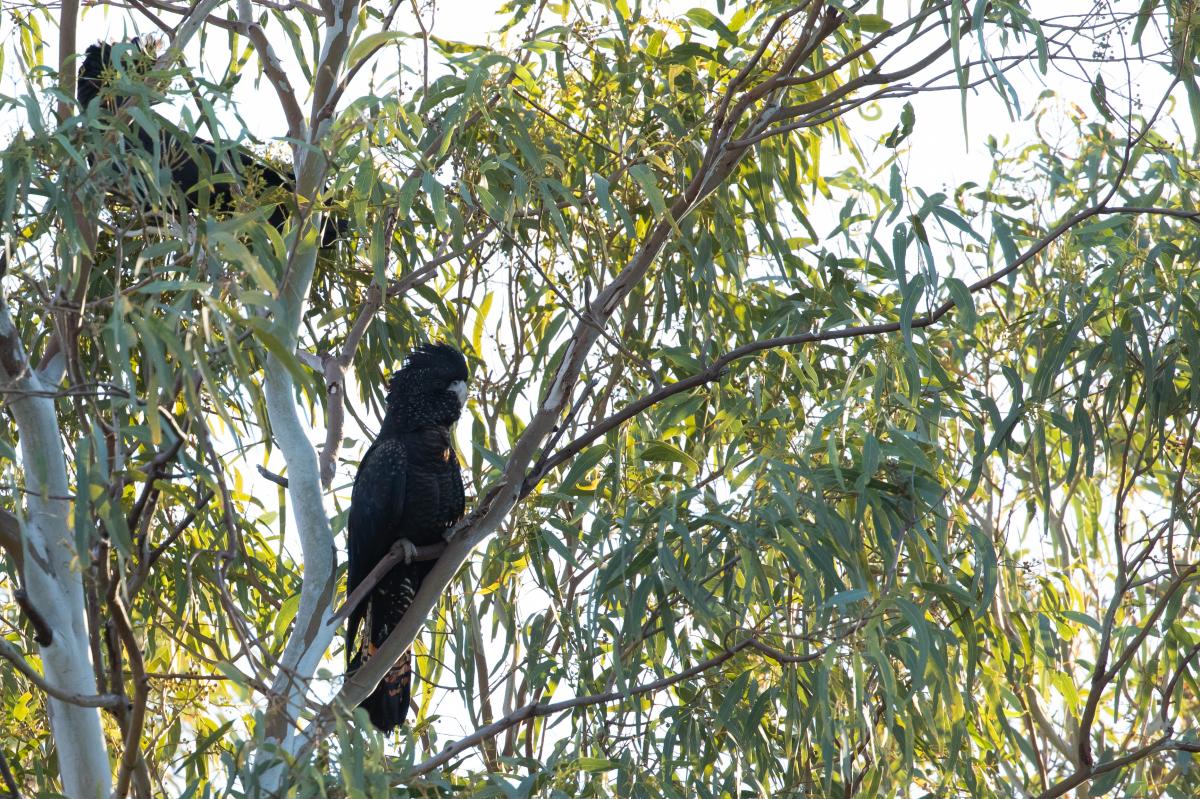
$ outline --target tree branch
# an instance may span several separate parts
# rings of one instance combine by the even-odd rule
[[[443,543],[415,547],[412,557],[407,557],[408,548],[404,545],[408,543],[402,540],[392,545],[388,552],[375,566],[347,598],[334,614],[326,620],[326,625],[335,625],[346,619],[378,583],[394,566],[402,561],[410,562],[436,561],[446,550],[447,545]]]
[[[13,664],[18,671],[48,695],[63,702],[80,707],[89,708],[116,707],[125,700],[122,696],[115,694],[78,694],[58,688],[50,683],[33,669],[16,648],[6,640],[0,639],[0,656]]]
[[[246,36],[252,43],[262,65],[263,72],[274,89],[286,119],[289,138],[295,141],[303,141],[306,129],[303,113],[297,100],[297,96],[281,63],[274,51],[261,25],[254,20],[249,0],[243,0],[238,3],[239,9],[237,27],[239,32]]]
[[[1173,739],[1169,736],[1165,736],[1126,755],[1088,767],[1079,769],[1070,776],[1038,795],[1036,799],[1057,799],[1090,780],[1114,770],[1121,769],[1134,764],[1153,754],[1164,751],[1183,751],[1193,753],[1200,753],[1200,743]]]
[[[3,780],[4,785],[11,799],[21,799],[22,795],[5,757],[0,751],[0,776]]]
[[[269,470],[264,466],[260,464],[256,468],[259,474],[265,479],[285,489],[289,488],[289,480],[285,477]]]
[[[126,715],[126,726],[123,743],[124,750],[121,756],[116,787],[112,799],[124,799],[129,789],[136,767],[141,760],[141,738],[145,720],[149,684],[140,647],[133,633],[129,617],[120,594],[120,581],[114,578],[109,591],[109,603],[112,619],[128,659],[133,678],[134,693],[130,711]],[[144,780],[148,786],[148,777]]]
[[[515,710],[498,720],[447,746],[443,751],[415,766],[409,773],[410,777],[422,776],[464,752],[523,722],[536,718],[600,704],[609,704],[645,694],[661,691],[723,664],[743,650],[752,649],[778,662],[791,664],[811,662],[821,657],[825,649],[806,655],[790,655],[775,649],[752,637],[744,640],[720,653],[676,674],[649,682],[624,691],[613,691],[549,703],[531,703]]]
[[[5,510],[0,510],[0,546],[14,562],[18,573],[24,573],[24,557],[20,522],[14,514]]]
[[[28,594],[25,590],[19,589],[13,592],[13,599],[34,629],[34,640],[41,646],[52,646],[54,638],[52,628],[45,618],[29,599]]]
[[[206,488],[198,500],[196,504],[161,542],[151,550],[144,560],[139,563],[135,571],[129,579],[128,586],[130,597],[136,595],[148,577],[151,568],[164,553],[193,523],[201,510],[214,498],[215,492],[211,489]]]
[[[719,379],[730,365],[738,360],[767,350],[827,341],[852,339],[900,332],[903,328],[902,322],[885,322],[772,338],[743,345],[718,358],[706,369],[662,388],[628,404],[589,429],[530,471],[522,487],[521,496],[527,496],[548,472],[575,456],[595,440],[665,399]],[[972,294],[988,289],[1029,262],[1065,233],[1087,219],[1102,214],[1156,214],[1200,222],[1200,212],[1160,208],[1122,206],[1110,208],[1095,206],[1070,217],[1029,248],[1024,254],[1002,269],[968,286]],[[913,330],[931,327],[956,308],[955,300],[949,299],[928,314],[914,318],[909,326]]]
[[[1093,761],[1091,741],[1091,729],[1105,689],[1133,657],[1137,649],[1153,629],[1156,621],[1166,609],[1172,598],[1200,568],[1194,564],[1185,568],[1171,581],[1134,637],[1125,645],[1117,659],[1111,667],[1107,666],[1109,647],[1117,608],[1121,597],[1128,588],[1119,578],[1117,589],[1105,619],[1103,632],[1086,702],[1080,717],[1076,740],[1079,762],[1084,766],[1091,766]]]
[[[295,726],[305,708],[305,697],[312,675],[329,645],[336,627],[321,623],[332,605],[336,582],[336,559],[332,533],[323,502],[318,456],[299,415],[295,399],[295,383],[287,367],[270,353],[266,359],[264,396],[271,432],[283,454],[288,473],[288,493],[300,538],[304,569],[297,612],[271,686],[270,701],[263,724],[264,737],[286,754],[294,754]],[[345,68],[345,59],[358,21],[360,4],[355,0],[331,1],[320,57],[312,82],[312,105],[305,139],[293,145],[297,196],[306,199],[315,196],[327,169],[327,158],[321,146],[330,129],[335,112],[330,96]],[[316,266],[316,246],[297,234],[293,252],[280,283],[275,332],[289,353],[297,349],[297,336]],[[284,775],[283,760],[270,760],[262,779],[265,790],[275,793]]]

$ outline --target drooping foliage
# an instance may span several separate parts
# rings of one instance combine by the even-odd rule
[[[21,86],[1,100],[11,133],[0,162],[3,312],[0,316],[0,552],[2,754],[15,789],[38,796],[108,780],[131,795],[262,796],[286,784],[294,796],[1065,796],[1189,797],[1197,792],[1196,611],[1200,328],[1192,48],[1195,13],[1188,2],[1064,12],[1059,3],[723,3],[688,10],[652,4],[508,2],[491,39],[458,40],[451,5],[397,8],[352,2],[177,5],[147,0],[144,7],[179,25],[152,67],[110,75],[110,91],[127,98],[116,114],[68,103],[75,60],[52,57],[57,41],[90,44],[70,4],[4,10],[6,70]],[[458,432],[470,512],[393,639],[416,649],[411,725],[385,741],[351,710],[374,686],[344,679],[336,639],[350,478],[383,412],[388,376],[419,341],[450,340],[469,357],[472,395]],[[120,145],[133,125],[254,151],[298,175],[294,218],[277,230],[246,184],[247,207],[164,219],[122,197],[177,194],[155,153]],[[97,707],[107,774],[68,757],[48,706],[81,703]],[[950,187],[919,167],[970,149],[980,171]],[[345,240],[332,250],[317,247],[320,213],[344,219]],[[77,636],[45,641],[42,620],[75,624]],[[60,546],[71,567],[47,570],[39,553]],[[50,487],[56,461],[65,468],[65,494]]]

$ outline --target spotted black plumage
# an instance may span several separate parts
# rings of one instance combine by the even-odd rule
[[[241,148],[218,149],[214,144],[200,138],[184,138],[164,120],[158,120],[153,130],[147,130],[136,115],[131,114],[119,123],[125,134],[120,142],[122,148],[150,161],[155,171],[166,170],[188,210],[228,211],[246,205],[245,196],[250,193],[254,200],[249,206],[270,204],[272,209],[267,221],[281,231],[294,208],[294,175],[283,173]],[[152,65],[153,59],[136,37],[125,44],[101,42],[88,47],[78,74],[77,97],[81,109],[85,110],[99,97],[102,114],[114,114],[128,100],[106,90],[116,73],[117,60],[131,73],[143,72]],[[124,201],[148,214],[179,213],[177,208],[159,208],[153,200],[157,194],[141,186],[141,175],[128,167],[127,158],[115,157],[104,162],[126,185],[116,193]],[[325,216],[322,232],[322,247],[331,247],[345,230],[344,222]]]
[[[413,351],[390,381],[386,412],[380,432],[361,462],[354,484],[350,509],[348,540],[349,569],[347,592],[353,592],[398,539],[407,539],[416,547],[440,542],[449,528],[462,517],[465,508],[464,489],[451,429],[459,418],[466,396],[467,364],[461,352],[446,344],[425,344]],[[398,563],[349,616],[346,635],[347,671],[352,672],[373,654],[403,616],[434,562]],[[363,705],[375,726],[386,732],[403,723],[409,706],[411,686],[411,651],[406,651]]]

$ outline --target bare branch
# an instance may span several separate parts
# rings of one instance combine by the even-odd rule
[[[1161,691],[1162,698],[1160,706],[1160,718],[1164,724],[1169,723],[1170,704],[1179,681],[1186,673],[1192,661],[1200,652],[1200,644],[1194,644],[1181,659],[1174,672],[1163,687]]]
[[[326,624],[337,624],[346,619],[349,615],[366,597],[378,583],[394,566],[402,561],[409,562],[435,561],[446,551],[446,544],[441,543],[413,548],[411,558],[409,555],[408,542],[401,540],[394,544],[349,596],[340,608],[326,620]]]
[[[287,478],[269,470],[261,464],[256,467],[259,474],[265,479],[286,489],[290,486]]]
[[[15,602],[29,621],[34,630],[34,641],[42,646],[51,646],[54,640],[53,629],[41,613],[30,600],[26,591],[21,588],[13,592],[13,598]]]
[[[60,89],[65,98],[73,98],[76,93],[76,70],[73,63],[78,50],[76,36],[77,32],[79,0],[62,0],[59,18],[59,73]],[[72,114],[69,100],[59,100],[57,108],[57,117],[60,124]]]
[[[1106,688],[1134,656],[1138,648],[1155,627],[1155,623],[1165,610],[1176,593],[1200,570],[1200,566],[1193,564],[1182,570],[1167,586],[1155,603],[1147,619],[1141,624],[1137,634],[1128,641],[1111,667],[1107,665],[1112,632],[1118,604],[1127,587],[1122,578],[1118,578],[1115,594],[1106,614],[1101,638],[1085,705],[1079,719],[1076,739],[1079,763],[1086,768],[1093,765],[1091,730],[1102,697]]]
[[[0,656],[13,664],[17,670],[48,695],[60,701],[81,707],[90,708],[115,707],[125,700],[118,694],[104,694],[82,695],[63,690],[49,683],[46,678],[36,672],[13,645],[7,641],[0,639]]]
[[[226,0],[198,0],[178,26],[170,48],[159,57],[158,67],[163,68],[174,55],[169,51],[181,52],[192,38],[204,24],[210,21],[210,15]]]
[[[202,493],[196,503],[187,513],[184,517],[160,543],[154,547],[137,566],[136,570],[128,580],[128,589],[130,596],[135,596],[148,578],[151,568],[180,536],[189,528],[203,508],[216,496],[214,491],[206,488]]]
[[[706,369],[662,388],[625,406],[570,442],[542,464],[536,465],[525,479],[521,496],[526,496],[550,470],[567,461],[596,439],[669,397],[719,379],[732,362],[767,350],[827,341],[852,339],[900,332],[904,328],[900,321],[846,327],[763,340],[743,345],[718,358]],[[978,293],[991,287],[1029,262],[1065,233],[1092,217],[1105,214],[1153,214],[1173,217],[1195,222],[1200,220],[1200,212],[1163,208],[1121,206],[1113,207],[1094,206],[1072,216],[1049,232],[1012,263],[967,287],[971,293]],[[913,330],[931,327],[956,308],[955,302],[950,298],[928,314],[914,318],[909,326]]]
[[[614,691],[575,698],[552,703],[532,703],[515,710],[498,720],[449,745],[438,754],[415,766],[409,774],[413,777],[423,775],[448,762],[464,752],[523,722],[536,718],[600,704],[609,704],[649,693],[657,692],[685,681],[723,664],[743,650],[753,649],[773,659],[786,663],[801,663],[810,662],[821,657],[824,650],[805,655],[789,655],[766,645],[753,638],[748,638],[722,652],[678,673],[622,691]]]
[[[0,549],[3,549],[14,562],[19,573],[23,571],[24,556],[20,523],[16,516],[8,511],[0,510]]]
[[[1195,753],[1200,752],[1200,744],[1189,741],[1184,741],[1165,736],[1126,755],[1088,767],[1079,769],[1070,776],[1060,781],[1047,790],[1038,795],[1036,799],[1055,799],[1065,795],[1089,780],[1115,770],[1122,769],[1135,764],[1154,754],[1165,751],[1181,751]]]
[[[288,128],[288,136],[294,141],[303,141],[306,129],[303,113],[298,102],[296,93],[278,57],[275,53],[261,25],[253,19],[249,0],[243,0],[239,3],[238,30],[251,41],[263,67],[263,72],[274,89],[284,114]]]
[[[131,624],[121,594],[119,581],[114,579],[109,591],[109,605],[112,611],[111,617],[128,659],[133,677],[134,693],[131,707],[126,719],[122,754],[118,771],[117,784],[113,795],[114,799],[124,799],[129,789],[136,767],[141,759],[141,738],[145,720],[149,684],[140,647],[133,633]]]
[[[21,793],[7,761],[2,752],[0,752],[0,777],[2,777],[4,785],[11,799],[21,799]]]

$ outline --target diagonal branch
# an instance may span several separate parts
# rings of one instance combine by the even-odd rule
[[[1111,666],[1107,666],[1117,607],[1122,596],[1129,586],[1122,580],[1118,579],[1118,588],[1106,614],[1101,638],[1085,705],[1079,719],[1076,737],[1078,752],[1078,762],[1089,768],[1093,762],[1091,731],[1103,694],[1112,681],[1135,655],[1138,648],[1154,629],[1158,619],[1168,606],[1173,598],[1196,573],[1200,568],[1193,563],[1181,571],[1169,584],[1155,603],[1148,617],[1140,626],[1137,634],[1125,645],[1117,659]]]
[[[21,799],[21,793],[14,777],[2,752],[0,752],[0,776],[3,780],[4,785],[12,799]]]
[[[448,533],[449,544],[422,583],[407,612],[372,658],[347,679],[338,695],[320,711],[305,732],[299,754],[310,749],[332,724],[336,706],[355,706],[372,692],[387,670],[411,644],[444,591],[475,546],[494,533],[525,494],[528,467],[558,424],[588,357],[603,328],[634,289],[639,285],[681,221],[728,177],[752,148],[731,149],[723,146],[722,132],[716,132],[705,148],[706,157],[681,194],[672,200],[667,211],[654,221],[623,268],[586,308],[575,326],[537,410],[514,443],[506,467],[469,516]],[[841,16],[835,12],[823,15],[820,25],[813,18],[798,41],[785,48],[779,74],[790,76],[819,46],[822,36],[813,36],[814,30],[832,32]],[[745,124],[745,135],[756,136],[768,127],[778,111],[778,105],[768,102]]]
[[[801,663],[810,662],[821,657],[825,648],[807,655],[788,655],[760,642],[755,638],[747,638],[718,654],[675,674],[627,689],[579,697],[552,703],[531,703],[515,710],[498,720],[445,747],[440,753],[416,765],[409,773],[409,777],[417,777],[427,773],[510,728],[532,719],[596,705],[613,703],[666,689],[722,665],[744,650],[752,649],[772,659],[788,663]]]
[[[1176,739],[1169,736],[1165,736],[1125,755],[1087,767],[1079,769],[1070,776],[1060,781],[1036,797],[1036,799],[1056,799],[1063,796],[1092,779],[1115,770],[1122,769],[1135,764],[1154,754],[1167,751],[1177,751],[1193,753],[1200,753],[1200,743]]]
[[[403,539],[393,544],[387,553],[368,574],[333,615],[326,620],[326,625],[336,625],[348,617],[378,583],[396,565],[402,561],[409,562],[435,561],[445,552],[447,544],[441,543],[417,547],[411,549],[412,555],[408,555],[410,543]]]
[[[701,386],[719,379],[733,362],[767,350],[820,342],[882,335],[903,331],[904,325],[897,321],[853,326],[773,338],[749,343],[733,350],[717,359],[704,370],[671,384],[632,402],[595,425],[531,470],[522,487],[522,498],[532,491],[548,472],[575,456],[595,440],[669,397]],[[1194,222],[1200,221],[1200,212],[1163,208],[1120,206],[1111,208],[1097,205],[1076,214],[1056,227],[1032,245],[1018,258],[1002,269],[975,282],[967,288],[973,294],[986,290],[1027,264],[1060,237],[1087,219],[1104,214],[1139,214],[1168,216]],[[914,318],[909,327],[914,330],[933,326],[957,308],[953,299],[949,299],[925,315]]]
[[[115,694],[99,694],[85,695],[63,690],[52,684],[44,677],[36,672],[16,648],[6,640],[0,639],[0,657],[12,663],[18,671],[48,695],[63,702],[85,708],[116,707],[124,701],[122,696]]]

